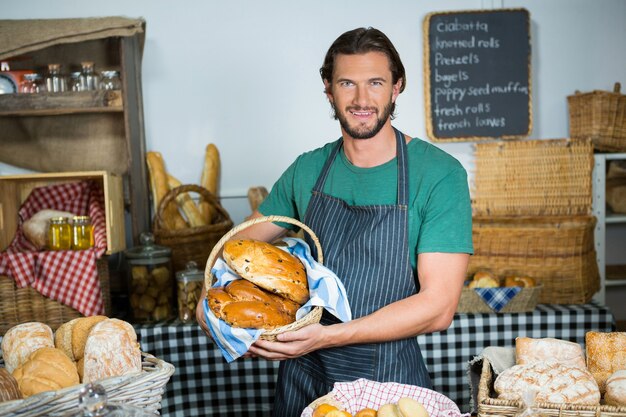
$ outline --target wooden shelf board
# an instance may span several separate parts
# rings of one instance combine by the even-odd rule
[[[121,91],[117,90],[97,90],[95,91],[52,93],[24,94],[12,94],[0,95],[0,116],[38,116],[85,113],[104,112],[123,112],[123,103]]]

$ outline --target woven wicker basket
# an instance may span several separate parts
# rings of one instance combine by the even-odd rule
[[[539,298],[539,303],[576,304],[588,302],[599,289],[599,275],[594,244],[594,236],[595,216],[583,216],[563,217],[553,216],[549,217],[474,217],[473,222],[473,240],[475,253],[470,259],[468,272],[471,276],[480,269],[488,269],[500,277],[515,272],[536,278],[543,286]]]
[[[576,91],[574,95],[568,96],[569,124],[570,136],[574,138],[591,138],[596,149],[606,151],[626,151],[626,96],[620,93],[621,84],[615,83],[613,92],[596,90],[588,93],[581,93]]]
[[[195,261],[197,265],[205,265],[209,254],[220,238],[233,227],[233,223],[228,213],[221,205],[218,199],[206,189],[197,185],[183,185],[170,190],[164,197],[160,204],[153,223],[153,231],[156,243],[172,249],[172,264],[174,271],[184,270],[188,261]],[[186,192],[195,192],[216,209],[217,217],[212,224],[175,230],[165,229],[163,218],[166,207],[180,194]]]
[[[142,353],[142,370],[140,374],[108,378],[97,382],[105,388],[108,401],[134,405],[155,413],[161,408],[161,400],[165,387],[175,370],[173,365],[146,353]],[[84,384],[80,384],[60,390],[44,392],[25,399],[5,402],[0,403],[0,416],[14,415],[34,417],[41,416],[59,416],[78,409],[78,395]]]
[[[495,376],[490,363],[485,357],[483,361],[481,374],[479,383],[477,401],[477,409],[479,417],[515,417],[520,415],[526,409],[521,401],[505,400],[495,398],[494,384]],[[626,417],[626,407],[618,407],[605,405],[591,406],[568,404],[561,404],[540,402],[535,404],[536,408],[536,415],[552,417]]]
[[[82,317],[81,313],[70,307],[46,297],[31,287],[18,288],[12,278],[5,276],[0,276],[0,335],[4,334],[12,327],[18,324],[34,321],[46,323],[54,331],[62,324],[74,318]],[[108,257],[102,256],[96,263],[106,315],[110,314],[110,284],[108,264]]]
[[[298,226],[309,234],[315,245],[317,250],[317,260],[321,265],[323,262],[323,255],[321,246],[318,238],[310,228],[297,220],[283,216],[266,216],[255,218],[244,222],[236,226],[222,237],[213,248],[206,263],[205,276],[205,288],[209,290],[215,281],[212,271],[212,267],[221,251],[224,244],[236,234],[253,225],[266,222],[280,222],[287,223]],[[302,318],[288,325],[265,331],[261,334],[260,338],[264,340],[275,341],[277,335],[285,332],[299,329],[307,325],[319,322],[323,312],[323,308],[317,305],[306,315]]]
[[[522,288],[520,292],[511,299],[498,313],[516,313],[533,311],[538,302],[543,287],[541,284],[534,287]],[[494,311],[472,288],[464,287],[456,310],[457,313],[494,313]]]
[[[472,208],[475,216],[509,216],[586,215],[591,213],[592,197],[592,184],[591,173],[594,165],[592,144],[590,140],[579,140],[556,139],[552,140],[541,140],[483,143],[475,145],[475,168]]]

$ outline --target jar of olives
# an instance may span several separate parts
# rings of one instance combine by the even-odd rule
[[[202,289],[204,282],[204,271],[198,270],[196,262],[188,261],[185,270],[176,272],[177,288],[178,310],[179,318],[182,322],[187,323],[196,321],[195,313],[197,304],[200,298]]]
[[[171,268],[171,249],[154,243],[154,236],[150,233],[141,233],[140,238],[140,246],[129,249],[125,252],[130,303],[133,322],[152,322],[175,318],[175,298],[174,275]]]

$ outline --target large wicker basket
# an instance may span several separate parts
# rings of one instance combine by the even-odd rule
[[[81,313],[70,307],[46,297],[31,287],[18,288],[12,278],[0,275],[0,335],[4,334],[12,327],[18,324],[34,321],[45,323],[55,330],[62,324],[74,318],[82,317]],[[111,310],[109,269],[108,264],[108,257],[104,256],[96,261],[98,275],[105,309],[105,315],[109,315]]]
[[[477,403],[478,417],[515,417],[520,415],[525,409],[525,405],[520,401],[496,399],[495,396],[494,385],[495,377],[490,362],[484,357],[478,390]],[[540,415],[550,417],[626,417],[626,407],[619,407],[604,405],[593,406],[587,405],[563,404],[540,402],[535,404],[536,408],[536,415]]]
[[[620,83],[615,83],[613,92],[596,90],[588,93],[581,93],[576,91],[574,95],[568,96],[569,120],[570,136],[574,138],[590,138],[593,142],[595,148],[604,151],[626,151],[626,96],[620,93]]]
[[[236,226],[223,236],[216,244],[210,254],[206,263],[205,276],[205,288],[210,289],[215,281],[215,278],[212,272],[212,267],[220,253],[224,244],[236,234],[256,224],[267,222],[281,222],[296,225],[309,234],[317,249],[317,262],[323,264],[323,255],[321,246],[318,238],[315,234],[309,227],[297,220],[283,216],[266,216],[250,219]],[[289,331],[296,330],[310,324],[316,323],[320,321],[323,311],[322,307],[316,305],[307,315],[296,321],[288,325],[265,331],[261,334],[260,338],[264,340],[275,341],[278,334]]]
[[[184,270],[188,261],[195,261],[197,265],[205,265],[209,254],[220,238],[233,227],[233,223],[228,213],[221,205],[218,199],[204,187],[189,184],[177,187],[169,191],[164,197],[160,204],[153,223],[153,232],[156,243],[172,249],[172,264],[174,271]],[[175,230],[165,228],[163,219],[166,207],[180,194],[186,192],[194,192],[216,209],[217,217],[212,224]]]
[[[505,276],[514,272],[530,276],[543,284],[538,303],[579,304],[588,302],[599,289],[599,275],[594,244],[594,236],[595,216],[575,216],[569,217],[549,216],[547,217],[473,217],[473,240],[475,253],[470,259],[468,273],[472,275],[479,270],[487,269],[499,276]]]
[[[161,397],[165,391],[165,387],[175,370],[174,366],[147,353],[142,353],[142,370],[140,374],[109,378],[98,382],[106,390],[108,401],[113,402],[131,404],[156,413],[161,409]],[[41,393],[22,400],[9,401],[0,403],[0,415],[5,416],[14,415],[34,417],[41,416],[59,416],[78,410],[78,395],[84,384],[74,386],[56,391],[50,391]]]
[[[592,182],[591,173],[594,165],[592,144],[590,140],[578,139],[554,139],[550,140],[537,140],[483,143],[475,145],[475,173],[473,183],[473,199],[472,204],[473,214],[477,216],[560,216],[587,215],[591,213],[592,199]]]

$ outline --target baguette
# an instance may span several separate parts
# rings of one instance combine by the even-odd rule
[[[220,169],[220,158],[218,150],[214,144],[211,143],[206,146],[205,155],[200,185],[205,188],[216,197],[218,196],[218,188]],[[216,209],[209,202],[201,201],[199,205],[201,213],[207,224],[211,224],[216,213]]]
[[[152,194],[153,208],[155,215],[158,213],[158,208],[160,203],[169,190],[167,179],[167,175],[163,159],[159,152],[146,152],[146,159],[149,171],[150,183],[150,189]],[[170,205],[164,209],[164,227],[171,230],[186,228],[187,224],[179,212],[176,205]]]
[[[186,217],[188,223],[192,227],[207,225],[208,223],[201,214],[199,209],[187,192],[177,195],[176,200],[178,205]],[[180,181],[174,177],[168,174],[167,176],[169,189],[173,189],[182,185]]]

